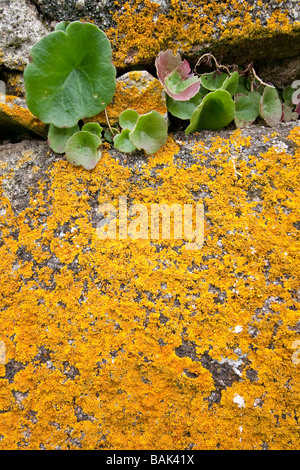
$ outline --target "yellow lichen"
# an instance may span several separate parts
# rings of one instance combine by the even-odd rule
[[[47,125],[42,122],[37,118],[26,108],[16,105],[14,101],[16,97],[8,95],[5,103],[0,103],[0,115],[2,114],[16,124],[19,124],[28,129],[40,135],[44,136],[47,132]]]
[[[226,139],[217,136],[209,142],[202,141],[200,134],[184,144],[176,143],[170,135],[166,145],[156,154],[147,158],[136,171],[118,162],[108,148],[104,149],[100,164],[91,172],[70,165],[63,159],[50,164],[46,176],[33,191],[28,206],[17,215],[5,193],[1,193],[0,224],[3,242],[0,246],[0,340],[5,342],[7,367],[14,360],[16,374],[5,377],[5,366],[0,367],[0,449],[7,449],[246,449],[298,449],[300,442],[298,423],[300,382],[299,365],[292,361],[299,319],[299,238],[296,226],[299,220],[299,182],[300,130],[298,126],[289,135],[295,144],[293,152],[269,144],[265,154],[251,156],[252,140],[236,130]],[[149,205],[154,202],[177,203],[205,202],[205,242],[200,251],[183,250],[179,240],[99,240],[90,204],[111,202],[118,209],[119,196],[127,196],[129,201]],[[217,379],[222,360],[236,361],[242,357],[244,361],[234,381],[221,386]],[[189,165],[177,161],[181,145],[187,145],[192,159]],[[20,249],[28,254],[23,258]],[[219,401],[212,398],[219,393]]]
[[[114,61],[118,67],[122,67],[126,64],[135,64],[155,57],[159,51],[167,49],[180,50],[184,52],[195,52],[215,40],[229,39],[232,45],[242,39],[257,39],[267,37],[275,33],[290,33],[299,31],[299,22],[294,23],[289,20],[288,13],[276,8],[269,16],[266,3],[261,3],[257,12],[253,15],[253,7],[246,1],[231,0],[227,1],[210,1],[204,0],[200,2],[195,0],[190,1],[172,0],[170,6],[170,11],[166,14],[159,12],[159,4],[149,0],[132,0],[127,3],[120,5],[116,2],[117,7],[113,17],[117,25],[106,31],[106,32],[113,45]],[[266,27],[261,20],[267,16],[268,20]]]
[[[167,116],[167,111],[166,100],[163,87],[157,79],[153,78],[147,73],[138,71],[133,71],[128,73],[126,80],[122,79],[118,80],[116,86],[116,91],[112,102],[106,109],[111,125],[117,125],[120,114],[127,109],[133,109],[140,114],[145,114],[153,110],[158,112],[163,115]],[[101,124],[107,124],[104,111],[96,116],[85,120],[88,121],[95,121]]]
[[[22,96],[25,94],[24,93],[23,74],[14,74],[10,76],[9,76],[7,80],[8,85],[13,89],[13,93],[17,95],[18,96]]]

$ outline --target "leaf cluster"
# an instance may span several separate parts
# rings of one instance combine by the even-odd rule
[[[175,73],[171,69],[173,52],[169,50],[164,53],[164,63],[161,59],[156,61],[157,75],[165,78],[161,81],[167,94],[168,111],[174,116],[183,120],[191,121],[186,129],[186,134],[202,130],[218,130],[227,126],[232,122],[239,128],[243,128],[255,122],[258,117],[267,125],[272,127],[285,120],[298,119],[300,112],[300,81],[295,81],[281,93],[271,84],[264,83],[256,74],[254,68],[250,65],[244,70],[235,70],[231,71],[225,66],[219,64],[212,54],[206,54],[199,59],[194,69],[198,77],[199,88],[189,99],[183,99],[183,91],[180,98],[174,99],[174,94],[170,93],[167,78]],[[197,74],[197,67],[204,58],[210,65],[215,64],[215,70],[209,73]],[[186,77],[182,77],[181,87],[185,91]],[[181,84],[177,83],[177,87],[179,90]],[[165,61],[167,55],[170,62]]]
[[[152,111],[146,114],[140,115],[135,111],[129,108],[120,114],[119,123],[121,128],[121,132],[114,136],[113,140],[115,148],[123,152],[128,153],[137,149],[139,150],[143,150],[150,155],[157,152],[167,141],[168,129],[168,124],[162,115],[156,111]]]
[[[94,116],[103,111],[112,100],[116,89],[116,71],[111,59],[112,53],[110,43],[103,31],[93,24],[77,21],[70,23],[65,21],[58,24],[53,32],[40,40],[31,50],[32,61],[26,68],[24,75],[28,108],[38,118],[49,125],[48,140],[50,148],[57,153],[65,154],[67,161],[76,166],[82,165],[87,170],[94,169],[101,157],[101,145],[104,140],[112,142],[117,149],[127,153],[138,149],[150,154],[157,152],[167,139],[168,124],[162,115],[155,111],[139,116],[134,110],[127,110],[120,115],[120,130],[111,128],[108,121],[108,128],[104,129],[97,123],[89,122],[82,125],[83,120]]]
[[[298,120],[300,113],[300,80],[292,81],[292,84],[284,88],[282,95],[283,103],[283,121],[286,122],[293,120]]]

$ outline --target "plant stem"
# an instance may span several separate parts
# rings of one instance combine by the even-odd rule
[[[209,58],[208,59],[208,60],[213,59],[217,70],[223,69],[226,70],[226,71],[229,75],[230,73],[229,69],[225,66],[218,63],[216,58],[215,58],[213,54],[209,53],[206,53],[200,57],[197,62],[194,68],[194,74],[195,72],[198,76],[199,75],[196,70],[198,66],[205,57]]]
[[[253,69],[253,65],[251,68],[251,72],[253,75],[254,79],[255,79],[260,82],[260,85],[269,86],[273,87],[274,88],[275,88],[274,85],[265,83],[256,73],[254,67]]]
[[[110,123],[107,112],[106,107],[105,109],[105,115],[106,119],[109,129],[112,134],[112,136],[115,136],[115,134],[110,124]]]

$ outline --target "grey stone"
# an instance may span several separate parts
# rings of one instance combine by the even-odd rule
[[[32,5],[28,4],[25,0],[0,0],[0,66],[13,70],[23,70],[28,62],[31,48],[40,38],[46,35],[49,31],[38,18],[36,8]]]
[[[299,79],[300,75],[300,56],[295,58],[282,61],[279,61],[279,63],[272,63],[265,66],[260,67],[257,71],[262,79],[266,82],[272,82],[277,88],[282,89],[286,86],[291,84],[295,80]]]
[[[36,7],[39,12],[42,19],[50,26],[52,22],[67,21],[73,21],[87,18],[92,20],[102,29],[107,29],[113,25],[111,10],[112,12],[115,8],[115,0],[105,0],[101,1],[91,0],[80,1],[76,0],[32,0],[32,2]]]

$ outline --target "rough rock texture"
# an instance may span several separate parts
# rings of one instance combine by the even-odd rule
[[[274,0],[270,2],[257,0],[249,1],[212,2],[191,0],[185,3],[165,1],[135,0],[128,2],[122,0],[115,2],[109,0],[102,2],[91,0],[77,2],[73,0],[12,0],[0,0],[0,22],[3,26],[0,38],[0,52],[2,48],[2,65],[14,70],[22,70],[28,61],[30,49],[41,36],[54,29],[56,22],[62,20],[71,21],[81,19],[92,21],[105,31],[112,42],[115,66],[122,69],[139,64],[147,65],[151,71],[155,57],[159,51],[169,48],[180,51],[194,61],[203,52],[212,51],[222,60],[228,63],[236,62],[241,65],[254,61],[258,67],[264,67],[265,62],[295,60],[299,55],[300,44],[299,21],[300,9],[298,1],[279,2]]]
[[[28,62],[31,47],[42,37],[48,33],[49,31],[38,18],[36,8],[24,0],[0,0],[0,69],[5,67],[11,70],[23,70]]]
[[[168,119],[168,114],[166,100],[166,95],[162,85],[159,80],[155,78],[146,71],[133,71],[124,74],[117,79],[116,92],[111,104],[107,106],[106,111],[111,125],[117,125],[121,113],[127,109],[133,109],[140,114],[145,114],[154,110],[158,112]],[[89,121],[96,121],[103,125],[107,125],[105,114],[104,112],[97,116],[86,120]]]
[[[63,157],[53,154],[43,141],[27,141],[0,146],[0,336],[2,356],[0,367],[0,449],[190,449],[298,449],[300,444],[298,428],[299,406],[299,300],[299,182],[300,128],[294,123],[280,125],[276,130],[255,125],[243,131],[231,129],[219,132],[205,132],[187,137],[179,133],[170,136],[166,145],[151,158],[140,152],[125,156],[106,145],[100,162],[92,172],[72,167]],[[185,250],[189,236],[181,239],[147,238],[99,239],[97,229],[104,216],[97,212],[100,205],[110,203],[118,210],[121,197],[127,197],[128,207],[138,202],[151,211],[151,203],[204,204],[204,244],[200,250]]]
[[[300,76],[300,58],[297,58],[289,60],[285,60],[277,62],[273,61],[273,63],[263,66],[259,70],[260,75],[267,82],[271,83],[279,89],[284,89],[285,86],[291,84],[294,80],[298,80]]]
[[[33,116],[31,112],[27,108],[26,99],[12,96],[5,96],[3,102],[0,102],[0,142],[9,140],[14,141],[18,141],[24,138],[36,135],[43,137],[47,137],[47,132],[48,126]]]
[[[63,21],[63,20],[72,21],[79,20],[83,18],[90,18],[102,29],[107,29],[113,25],[112,16],[112,12],[115,8],[115,0],[102,0],[104,1],[90,0],[81,1],[73,0],[33,0],[30,2],[36,6],[41,18],[50,26],[52,22]]]
[[[163,0],[155,2],[151,0],[138,0],[113,2],[109,0],[102,2],[91,0],[80,2],[73,0],[33,0],[40,13],[40,17],[50,25],[52,21],[84,19],[92,20],[107,33],[113,44],[114,58],[117,67],[122,68],[141,63],[151,68],[158,51],[170,48],[181,51],[194,61],[198,58],[200,53],[210,51],[216,54],[220,60],[230,63],[246,64],[253,61],[262,68],[266,62],[299,58],[300,43],[299,22],[300,12],[299,1],[291,0],[286,2],[253,0],[229,1],[220,2],[203,0],[176,1]]]

